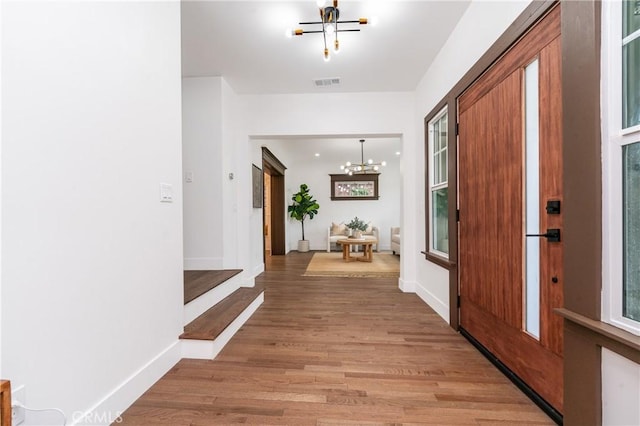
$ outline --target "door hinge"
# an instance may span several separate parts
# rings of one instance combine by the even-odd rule
[[[458,208],[456,211],[456,222],[459,222],[460,220],[460,211]]]
[[[460,307],[461,299],[460,295],[458,293],[457,298],[457,306]]]
[[[455,135],[458,136],[459,134],[459,123],[456,123],[455,126]]]

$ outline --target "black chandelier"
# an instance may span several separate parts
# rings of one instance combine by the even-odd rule
[[[310,33],[322,33],[324,41],[324,60],[329,62],[330,58],[329,49],[327,43],[327,38],[333,37],[333,49],[335,53],[339,52],[340,46],[338,37],[338,33],[343,32],[356,32],[361,30],[358,28],[345,28],[339,27],[339,23],[347,25],[352,24],[365,25],[369,22],[367,18],[360,18],[356,20],[340,20],[340,11],[338,7],[338,0],[332,0],[332,5],[326,7],[326,0],[317,0],[321,21],[307,22],[299,22],[298,25],[321,25],[321,29],[311,30],[304,30],[300,28],[287,31],[287,36],[299,36]]]

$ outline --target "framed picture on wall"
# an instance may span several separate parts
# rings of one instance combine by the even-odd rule
[[[364,174],[349,175],[345,174],[331,174],[331,200],[379,200],[378,185],[378,181],[379,173],[368,173]]]
[[[262,180],[263,174],[261,169],[254,164],[252,164],[252,190],[253,204],[253,208],[262,208],[263,204],[263,197]]]

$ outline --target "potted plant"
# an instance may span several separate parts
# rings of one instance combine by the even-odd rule
[[[309,192],[309,187],[305,184],[301,184],[299,192],[293,195],[292,198],[293,203],[287,207],[290,217],[301,222],[302,230],[302,239],[298,241],[298,252],[309,252],[309,241],[305,240],[304,227],[304,222],[306,218],[313,219],[314,216],[318,214],[319,204],[314,200],[312,195]]]
[[[347,225],[346,223],[347,228],[351,229],[352,231],[352,237],[358,239],[362,238],[362,232],[366,231],[367,229],[367,224],[356,216]]]

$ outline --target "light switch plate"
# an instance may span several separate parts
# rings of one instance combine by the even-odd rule
[[[192,183],[193,181],[193,172],[186,172],[185,177],[185,182],[188,183]]]
[[[170,184],[164,183],[160,183],[160,202],[164,202],[169,203],[173,202],[173,192],[172,185]]]

